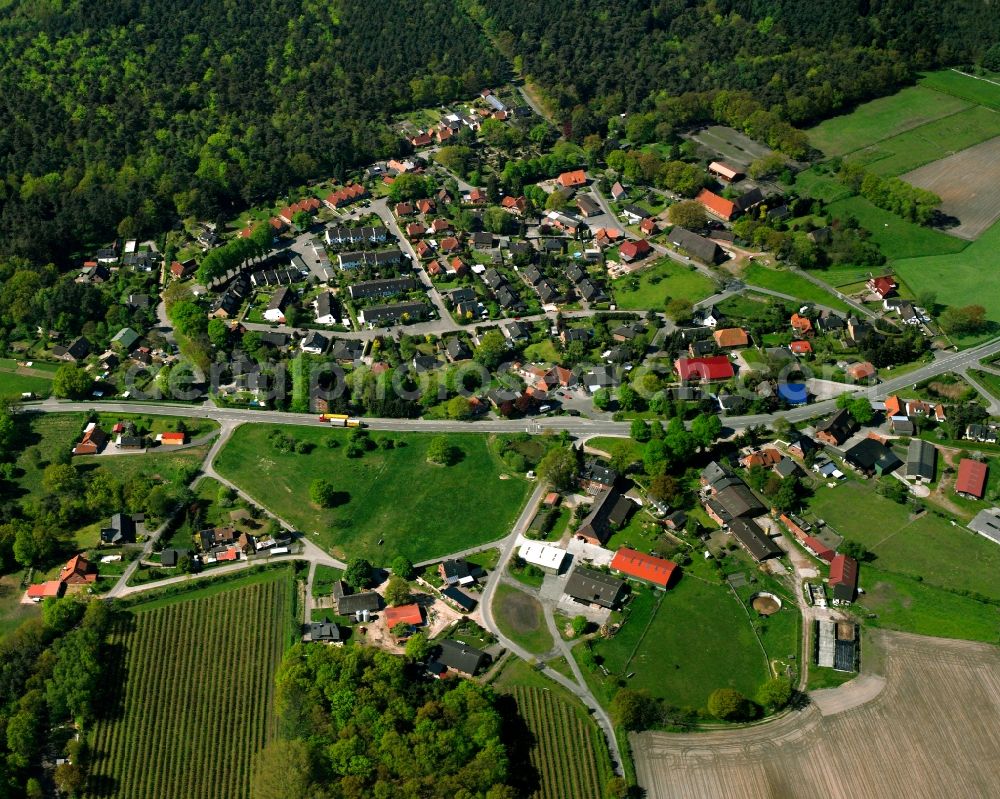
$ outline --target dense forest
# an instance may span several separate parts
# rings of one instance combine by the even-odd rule
[[[859,0],[853,3],[827,0],[581,0],[568,5],[560,0],[462,0],[472,15],[483,24],[497,44],[539,87],[575,136],[601,131],[608,116],[625,112],[660,109],[667,100],[688,93],[709,93],[719,90],[741,91],[794,126],[814,120],[855,102],[888,92],[911,77],[913,69],[980,59],[1000,36],[1000,17],[994,4],[982,0]],[[709,121],[715,115],[706,99],[689,98],[696,121]]]
[[[360,646],[344,648],[298,645],[286,654],[277,677],[277,706],[283,738],[269,745],[258,759],[252,793],[258,799],[293,797],[324,799],[368,799],[372,797],[403,799],[511,799],[518,794],[508,783],[509,755],[502,739],[503,723],[492,688],[464,680],[435,681],[417,678],[416,666],[386,652]]]
[[[452,0],[390,0],[373,4],[364,0],[259,0],[250,4],[216,0],[73,0],[63,3],[26,0],[6,4],[0,15],[0,186],[0,240],[3,251],[41,261],[65,261],[77,248],[120,235],[133,236],[159,231],[180,217],[213,218],[220,208],[278,194],[310,178],[341,173],[344,167],[393,152],[398,145],[385,122],[397,110],[466,96],[506,76],[507,63]]]

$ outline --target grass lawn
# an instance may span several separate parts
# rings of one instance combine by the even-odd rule
[[[943,70],[925,74],[919,82],[921,87],[932,89],[959,99],[998,110],[1000,110],[1000,86],[960,74],[951,70]]]
[[[643,456],[645,448],[643,444],[637,442],[630,438],[626,437],[601,436],[591,438],[586,441],[586,446],[609,454],[613,452],[618,448],[626,447],[633,460],[641,460]]]
[[[1000,399],[1000,375],[990,372],[975,370],[971,370],[972,377],[984,386],[996,399]]]
[[[872,565],[877,569],[921,577],[924,584],[951,590],[967,590],[1000,599],[1000,583],[996,576],[1000,570],[1000,547],[961,526],[952,526],[949,521],[929,511],[911,522],[908,508],[876,494],[872,482],[848,480],[831,489],[821,485],[809,503],[811,513],[824,520],[841,535],[860,542],[877,556]],[[860,580],[862,586],[869,585],[868,564],[862,564]]]
[[[967,242],[932,229],[909,222],[889,212],[878,208],[859,195],[830,204],[829,211],[834,217],[843,219],[849,215],[855,217],[861,225],[872,233],[871,240],[880,247],[883,254],[890,260],[930,255],[942,255],[962,252],[967,246]],[[911,285],[915,292],[919,290]]]
[[[826,120],[808,131],[810,142],[828,156],[843,155],[969,107],[970,103],[957,97],[935,91],[933,85],[925,80],[921,86],[909,87],[891,96],[879,98],[859,106],[850,113]]]
[[[814,665],[810,665],[807,680],[807,690],[811,691],[820,689],[836,687],[845,683],[858,676],[856,672],[844,672],[829,668],[821,667]]]
[[[855,607],[862,613],[874,613],[874,618],[866,619],[867,624],[924,635],[982,641],[996,643],[1000,635],[1000,610],[997,606],[978,602],[971,598],[952,593],[901,575],[883,571],[866,564],[862,566],[861,579],[866,592],[858,600]]]
[[[668,299],[683,298],[693,303],[712,295],[716,287],[712,281],[693,267],[685,266],[669,259],[663,259],[651,267],[617,280],[613,284],[618,309],[629,310],[663,309]]]
[[[805,301],[822,305],[845,312],[850,312],[849,306],[831,294],[805,278],[791,272],[775,270],[755,262],[750,265],[743,273],[742,278],[747,284],[791,295]]]
[[[313,583],[313,588],[312,593],[314,597],[323,597],[331,595],[333,584],[342,577],[343,571],[334,567],[319,564],[316,567]]]
[[[237,430],[215,462],[219,472],[245,489],[251,496],[338,556],[363,556],[384,564],[400,553],[416,563],[499,538],[509,533],[530,489],[528,482],[515,476],[499,479],[506,471],[491,450],[486,436],[475,434],[450,434],[448,439],[463,455],[453,466],[433,466],[426,459],[427,448],[435,436],[415,433],[375,434],[374,440],[386,438],[396,441],[395,449],[369,451],[357,459],[346,455],[350,432],[323,428],[247,424]],[[338,506],[328,510],[314,506],[309,499],[309,485],[315,478],[329,479],[340,493]],[[308,455],[278,451],[268,439],[275,430],[316,446]]]
[[[978,106],[974,106],[918,127],[860,150],[848,156],[852,162],[863,164],[873,173],[885,176],[897,176],[992,138],[1000,133],[1000,116],[994,110]]]
[[[820,171],[815,167],[799,172],[795,177],[795,186],[801,195],[817,199],[830,203],[851,196],[851,190],[833,176]]]
[[[784,301],[771,297],[765,297],[764,295],[743,293],[739,295],[729,297],[718,304],[717,308],[728,318],[733,320],[755,318],[765,311],[770,304]]]
[[[48,397],[51,392],[52,379],[30,374],[19,374],[0,367],[0,399],[20,399],[23,394],[29,392],[40,398]]]
[[[524,351],[525,358],[530,361],[555,362],[559,362],[561,357],[553,341],[549,339],[544,340],[544,341],[527,346]]]
[[[594,650],[611,674],[611,678],[604,678],[601,672],[588,672],[599,684],[606,702],[617,690],[617,679],[625,677],[630,688],[643,689],[677,707],[703,709],[710,694],[717,688],[733,687],[751,698],[769,675],[768,661],[757,641],[746,613],[727,587],[684,575],[676,586],[665,593],[659,603],[649,588],[638,589],[629,620],[613,639],[596,641]]]
[[[912,253],[914,257],[896,256],[902,260],[896,260],[891,264],[896,273],[916,293],[926,290],[936,292],[938,303],[945,305],[963,306],[973,303],[983,305],[987,311],[987,316],[991,321],[1000,323],[1000,283],[994,280],[984,280],[984,275],[992,274],[998,265],[997,254],[1000,250],[1000,224],[994,224],[978,239],[953,254],[929,253],[925,250]]]
[[[530,652],[536,654],[544,654],[551,650],[554,644],[545,621],[541,604],[534,597],[507,584],[500,583],[497,587],[493,600],[493,613],[498,626],[504,635]]]
[[[27,620],[39,616],[41,611],[40,605],[23,605],[20,601],[25,590],[21,587],[22,572],[0,576],[0,641]]]

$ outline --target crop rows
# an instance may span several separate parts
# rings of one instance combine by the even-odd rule
[[[539,773],[540,787],[532,799],[601,799],[604,770],[599,760],[594,725],[584,718],[570,705],[547,690],[518,686],[513,692],[521,715],[525,720],[535,740],[531,753],[532,764]]]
[[[275,580],[133,614],[112,634],[111,643],[124,654],[110,677],[121,685],[120,707],[97,725],[94,735],[94,763],[91,786],[92,796],[143,799],[233,799],[249,796],[251,759],[273,732],[272,694],[273,674],[283,650],[289,591],[287,580]]]

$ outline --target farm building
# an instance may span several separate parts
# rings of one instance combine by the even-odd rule
[[[728,524],[730,531],[739,543],[756,561],[760,562],[770,558],[781,556],[782,551],[772,539],[768,537],[752,519],[737,517],[730,520]]]
[[[52,580],[41,583],[30,585],[27,590],[26,597],[36,604],[48,598],[56,598],[60,597],[65,589],[65,585],[62,581],[56,580]]]
[[[817,647],[817,665],[846,672],[852,672],[856,670],[857,646],[857,629],[855,623],[844,621],[820,620],[818,624]]]
[[[1000,509],[994,507],[990,509],[980,511],[972,520],[968,525],[969,529],[990,540],[1000,545]]]
[[[679,567],[671,561],[636,551],[636,550],[624,547],[617,550],[610,564],[612,570],[623,575],[663,588],[667,588],[675,578],[675,574],[679,574]]]
[[[717,263],[723,256],[722,250],[717,243],[679,226],[674,226],[669,235],[670,242],[686,252],[692,257],[709,264]]]
[[[333,643],[338,643],[342,640],[339,628],[336,623],[325,621],[320,622],[312,622],[310,626],[310,640]]]
[[[831,562],[829,584],[833,590],[833,601],[835,605],[842,605],[851,604],[856,596],[858,581],[858,563],[854,558],[838,553]]]
[[[536,566],[549,573],[558,573],[565,559],[566,551],[556,547],[539,543],[528,543],[521,546],[519,550],[519,555],[526,563]]]
[[[445,585],[469,585],[475,582],[472,568],[466,560],[462,559],[450,559],[444,561],[438,565],[438,573]]]
[[[736,204],[706,189],[702,189],[695,199],[700,204],[705,208],[709,215],[726,222],[730,221],[737,215],[737,208]]]
[[[746,331],[741,328],[724,328],[722,329],[716,329],[713,334],[713,338],[717,346],[721,349],[744,347],[748,345],[749,340]]]
[[[967,458],[963,458],[960,462],[954,489],[959,495],[972,499],[982,499],[984,494],[988,469],[985,463]]]
[[[902,461],[897,457],[893,451],[880,442],[870,438],[865,438],[845,452],[844,459],[846,463],[864,474],[882,476],[890,473],[902,465]]]
[[[580,526],[575,533],[575,537],[595,545],[603,545],[610,537],[613,531],[625,524],[636,505],[628,498],[613,488],[603,492],[596,497],[590,512],[582,521]]]
[[[450,639],[443,639],[438,644],[438,649],[434,661],[447,669],[473,677],[490,659],[487,654],[466,644]]]
[[[575,569],[566,584],[565,593],[579,603],[590,605],[597,605],[604,608],[612,609],[616,607],[622,599],[625,589],[625,584],[620,580],[604,572],[580,566]]]
[[[936,457],[937,451],[935,447],[925,440],[914,438],[909,443],[906,462],[906,473],[908,477],[919,482],[930,482],[934,480],[936,472]]]
[[[720,161],[713,161],[708,166],[708,173],[726,183],[730,183],[741,177],[743,173],[737,168]]]
[[[465,612],[470,612],[474,610],[478,602],[454,585],[449,585],[441,589],[442,596],[460,609]]]
[[[390,630],[398,624],[403,624],[409,627],[417,627],[424,623],[421,608],[416,602],[396,607],[390,607],[385,610],[383,614],[383,618],[386,628]]]

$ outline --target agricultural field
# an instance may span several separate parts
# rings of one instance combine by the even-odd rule
[[[554,643],[545,621],[541,604],[535,597],[505,583],[499,583],[494,594],[492,608],[494,617],[499,628],[503,634],[533,654],[545,654],[551,650]]]
[[[662,310],[669,299],[684,299],[695,303],[711,295],[715,290],[715,284],[692,266],[685,266],[670,259],[663,259],[652,266],[639,272],[620,278],[613,283],[616,303],[620,310]]]
[[[781,797],[785,799],[812,799],[818,796],[986,796],[1000,781],[1000,763],[994,755],[1000,746],[1000,729],[993,721],[1000,712],[1000,686],[995,678],[1000,663],[997,647],[883,632],[874,637],[885,651],[885,686],[877,699],[826,716],[815,703],[764,725],[709,733],[671,734],[648,732],[631,736],[638,780],[648,799],[675,797],[694,799]]]
[[[91,797],[119,797],[131,799],[197,799],[201,797],[249,797],[251,759],[275,733],[276,720],[272,710],[273,680],[291,625],[292,588],[289,570],[277,570],[265,581],[195,599],[174,599],[147,606],[138,605],[118,625],[111,642],[117,657],[112,683],[123,685],[117,704],[97,725],[92,737],[94,757]]]
[[[810,143],[828,156],[841,156],[855,151],[874,143],[903,133],[935,120],[969,108],[971,103],[930,88],[926,85],[909,87],[891,96],[879,98],[859,106],[850,113],[828,119],[808,131]]]
[[[709,583],[695,576],[686,575],[672,588],[663,594],[644,588],[638,589],[631,603],[626,622],[612,639],[596,641],[592,650],[611,674],[608,678],[582,664],[585,674],[603,703],[608,703],[618,689],[618,679],[626,679],[629,688],[646,690],[674,707],[704,709],[709,695],[717,688],[732,687],[751,698],[770,675],[767,656],[758,642],[746,612],[726,586]]]
[[[597,756],[598,747],[605,746],[597,727],[576,708],[549,690],[536,687],[515,686],[513,693],[520,715],[525,721],[535,741],[530,754],[532,764],[539,773],[540,788],[531,795],[531,799],[602,799],[609,769]],[[592,741],[592,746],[585,746],[588,739]]]
[[[801,276],[788,271],[779,271],[754,262],[742,274],[741,278],[749,285],[783,293],[800,299],[804,301],[832,308],[847,313],[851,312],[849,306],[838,298]]]
[[[851,190],[823,169],[814,166],[796,174],[794,182],[794,186],[802,196],[818,199],[830,203],[852,196]]]
[[[216,459],[215,469],[246,491],[251,497],[310,536],[311,540],[339,556],[365,556],[382,563],[401,553],[416,563],[500,538],[509,532],[529,492],[530,485],[519,476],[511,475],[491,449],[489,437],[476,434],[450,434],[447,439],[461,454],[454,466],[430,466],[426,456],[433,435],[410,433],[374,433],[370,440],[391,439],[396,443],[393,449],[374,448],[355,458],[347,454],[350,432],[321,427],[245,425],[238,429]],[[340,495],[336,507],[324,509],[310,503],[309,484],[318,477],[332,481]],[[277,449],[270,441],[276,431],[313,447],[307,454]],[[399,501],[405,487],[405,502]]]
[[[921,257],[907,257],[892,261],[891,268],[917,294],[923,291],[935,292],[939,304],[962,306],[974,303],[984,306],[988,317],[995,325],[983,334],[957,339],[957,343],[967,346],[995,336],[1000,322],[1000,280],[984,280],[984,275],[993,275],[997,267],[997,254],[1000,250],[1000,224],[994,224],[975,241],[967,244],[959,254],[926,254]]]
[[[923,75],[919,82],[920,86],[975,104],[988,107],[1000,111],[1000,85],[996,83],[961,74],[953,70],[942,70]],[[994,75],[993,82],[998,79]]]
[[[930,190],[942,198],[940,210],[945,214],[959,220],[960,224],[947,230],[950,235],[974,241],[1000,217],[1000,191],[997,187],[1000,170],[1000,134],[993,138],[917,169],[902,176],[910,184]],[[990,111],[993,116],[1000,119],[1000,114]],[[961,176],[962,180],[956,180],[956,175]]]
[[[51,392],[51,387],[54,370],[46,369],[51,364],[33,364],[32,368],[18,366],[15,359],[0,359],[0,399],[20,399],[24,393],[32,393],[39,398],[48,397]]]
[[[822,519],[837,532],[861,543],[875,555],[874,566],[881,570],[921,577],[922,583],[953,591],[972,591],[1000,600],[1000,582],[996,578],[1000,565],[1000,547],[930,511],[913,520],[907,507],[876,494],[871,481],[846,480],[831,489],[821,486],[809,502],[810,515]],[[866,586],[866,564],[861,569],[861,586]],[[867,524],[858,524],[858,518],[866,519]]]

